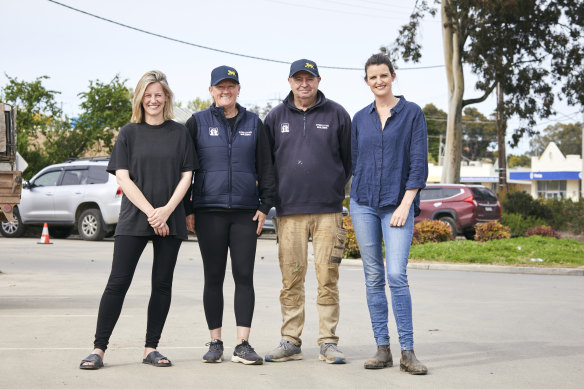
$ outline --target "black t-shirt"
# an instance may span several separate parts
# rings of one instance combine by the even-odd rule
[[[168,119],[163,124],[154,126],[144,123],[130,123],[121,129],[110,158],[107,171],[113,175],[118,168],[128,170],[131,179],[154,208],[166,205],[172,196],[180,180],[182,172],[193,171],[199,167],[198,162],[190,136],[184,126]],[[118,223],[116,229],[115,235],[148,236],[156,235],[148,222],[146,214],[139,210],[127,197],[123,196]],[[187,235],[184,206],[181,201],[167,221],[171,235],[187,240]]]

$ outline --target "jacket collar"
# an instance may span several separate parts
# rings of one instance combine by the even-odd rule
[[[399,99],[398,103],[392,108],[390,112],[392,116],[399,113],[400,112],[405,108],[406,100],[404,96],[402,95],[398,95],[400,96],[395,96],[399,98]],[[374,101],[367,107],[370,114],[376,111],[375,101]]]
[[[326,103],[327,100],[324,94],[324,93],[319,90],[317,90],[317,99],[316,104],[305,111],[303,111],[298,108],[294,105],[294,98],[293,93],[291,90],[287,97],[283,100],[283,104],[289,108],[289,109],[300,112],[307,112],[315,109],[322,106]]]
[[[209,108],[213,115],[225,118],[224,109],[223,107],[217,107],[214,102]],[[236,103],[236,105],[238,112],[237,116],[242,116],[242,114],[247,110],[238,103]]]

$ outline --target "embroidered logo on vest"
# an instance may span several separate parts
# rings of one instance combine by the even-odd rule
[[[210,127],[209,130],[209,135],[212,136],[219,136],[219,132],[218,128],[215,127],[215,128]]]

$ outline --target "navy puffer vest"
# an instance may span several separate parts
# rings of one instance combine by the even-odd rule
[[[218,108],[214,106],[194,114],[197,124],[197,133],[196,146],[200,167],[195,173],[193,197],[193,208],[214,207],[248,209],[257,209],[259,205],[259,197],[257,185],[256,162],[257,129],[258,117],[255,113],[247,111],[242,107],[237,105],[239,111],[233,133],[226,119],[222,107]]]

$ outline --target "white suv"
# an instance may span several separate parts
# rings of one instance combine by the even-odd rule
[[[1,223],[0,232],[4,237],[16,237],[24,235],[25,225],[41,225],[46,222],[49,226],[49,234],[55,238],[67,238],[76,227],[80,236],[86,240],[102,240],[105,236],[112,235],[118,220],[121,203],[122,191],[113,175],[106,172],[109,157],[96,157],[84,159],[73,159],[61,164],[51,165],[43,169],[27,182],[23,182],[20,205],[16,206],[14,212],[17,222]]]

